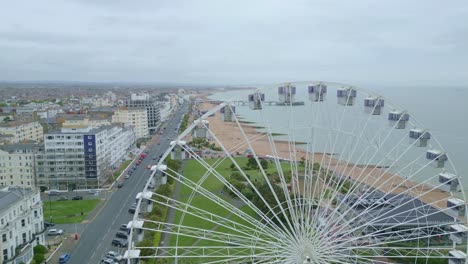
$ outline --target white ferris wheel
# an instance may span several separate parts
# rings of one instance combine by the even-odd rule
[[[228,101],[194,100],[192,106],[194,114],[189,121],[187,129],[174,140],[159,162],[152,167],[152,173],[144,189],[137,197],[138,207],[133,219],[129,224],[132,231],[131,238],[125,257],[133,263],[281,263],[289,264],[316,263],[467,263],[467,224],[465,194],[460,179],[447,154],[428,129],[416,121],[410,113],[392,104],[379,95],[353,86],[326,82],[290,83],[254,91],[234,91]]]

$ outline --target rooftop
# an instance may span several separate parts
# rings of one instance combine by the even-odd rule
[[[6,187],[8,188],[1,189],[0,192],[0,212],[4,211],[12,205],[23,199],[26,196],[32,193],[32,190],[30,189],[14,187]]]

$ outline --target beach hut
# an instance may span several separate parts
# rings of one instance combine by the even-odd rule
[[[452,197],[447,200],[447,214],[448,214],[454,217],[464,216],[465,214],[465,201],[461,200],[462,199]]]
[[[467,243],[468,227],[464,225],[460,224],[455,224],[450,226],[450,231],[452,232],[450,235],[450,239],[454,242],[458,244],[463,244]]]
[[[411,129],[409,132],[410,143],[415,145],[417,147],[426,147],[427,145],[427,143],[431,137],[431,134],[426,130],[418,129],[414,128],[416,129]]]
[[[279,99],[280,103],[285,104],[287,105],[295,103],[296,87],[288,83],[282,86],[278,87],[278,91]]]
[[[208,131],[209,127],[209,121],[207,120],[195,120],[194,122],[196,125],[192,133],[193,138],[203,138],[208,139],[209,137]]]
[[[365,98],[364,101],[365,112],[369,113],[372,115],[379,115],[381,114],[381,110],[384,106],[384,99],[383,99],[380,97],[367,97],[369,98]]]
[[[232,122],[233,118],[233,116],[235,113],[236,109],[234,105],[227,105],[223,107],[222,107],[220,111],[222,115],[222,120],[225,122]]]
[[[458,250],[452,250],[450,251],[449,252],[449,258],[448,263],[451,264],[465,264],[466,262],[466,257],[467,257],[465,252]]]
[[[253,110],[261,110],[263,106],[263,102],[265,101],[265,96],[264,94],[259,92],[259,91],[254,92],[256,93],[250,94],[248,96],[249,108]]]
[[[325,100],[326,99],[327,89],[327,85],[322,83],[317,83],[319,84],[309,85],[308,87],[309,99],[314,102],[321,102]]]
[[[349,88],[339,88],[337,91],[337,100],[338,104],[345,106],[352,106],[356,97],[357,93],[355,89]]]
[[[406,124],[409,120],[409,114],[405,113],[407,112],[395,111],[391,111],[388,116],[389,124],[390,126],[395,128],[396,129],[404,129],[406,126]]]
[[[441,183],[443,184],[440,188],[445,191],[449,191],[454,192],[458,191],[459,187],[459,181],[457,176],[453,174],[444,172],[439,174],[439,183]]]
[[[179,140],[175,141],[171,141],[170,144],[170,145],[175,147],[172,148],[171,155],[171,159],[176,160],[184,160],[186,156],[185,151],[183,148],[186,144],[186,142],[184,141]]]
[[[448,159],[447,155],[443,152],[439,150],[433,149],[426,151],[426,158],[433,161],[433,166],[437,168],[443,168],[445,164],[445,163]]]

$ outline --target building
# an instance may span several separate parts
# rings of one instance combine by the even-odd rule
[[[121,107],[115,111],[112,117],[112,123],[122,123],[128,126],[132,126],[135,132],[136,138],[144,138],[149,136],[148,121],[147,112],[146,108],[135,108]]]
[[[385,193],[374,189],[373,191],[361,196],[355,195],[338,195],[337,200],[340,205],[339,212],[347,212],[345,217],[348,221],[352,221],[351,226],[355,228],[357,233],[366,234],[373,234],[376,239],[387,240],[411,239],[426,235],[437,233],[444,234],[446,229],[454,222],[454,218],[450,216],[445,212],[434,207],[414,197],[404,194]],[[359,225],[363,229],[358,229]]]
[[[0,124],[0,134],[13,135],[10,143],[16,143],[24,141],[30,141],[30,140],[38,142],[42,141],[43,137],[43,128],[39,122],[35,121],[13,121],[9,122]]]
[[[6,263],[30,263],[33,257],[33,247],[39,244],[45,244],[44,233],[45,232],[42,207],[39,191],[34,189],[12,187],[0,189],[0,238],[1,236],[0,250],[2,253],[1,262]]]
[[[36,157],[36,185],[45,187],[50,190],[64,190],[101,188],[105,184],[111,180],[114,169],[118,168],[123,161],[128,158],[128,150],[134,145],[135,137],[133,130],[116,125],[97,128],[88,127],[84,128],[62,128],[61,130],[48,133],[44,137],[44,145],[38,149]]]
[[[30,188],[35,187],[34,178],[34,174],[35,156],[34,152],[38,144],[30,143],[15,143],[17,144],[0,145],[0,188],[7,186],[16,186]]]
[[[156,131],[161,122],[160,107],[159,102],[155,99],[151,98],[149,94],[145,93],[140,93],[136,94],[131,94],[131,98],[123,101],[125,107],[132,108],[145,108],[147,111],[148,125],[149,133],[152,134],[156,133]]]

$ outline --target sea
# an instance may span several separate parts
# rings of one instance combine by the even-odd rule
[[[450,167],[461,177],[465,191],[468,190],[468,87],[459,86],[435,87],[412,86],[410,87],[398,86],[396,87],[366,87],[365,92],[385,99],[385,107],[407,111],[411,116],[411,121],[417,122],[419,128],[428,129],[441,150],[446,151],[450,161]],[[285,124],[291,124],[291,117],[280,108],[270,107],[264,107],[263,117],[259,118],[258,111],[251,111],[248,106],[236,106],[236,113],[246,121],[251,121],[260,126],[270,126],[274,132],[285,132]],[[229,90],[212,94],[209,98],[213,100],[232,101],[238,100],[246,101],[248,94],[252,93],[252,89]],[[265,101],[278,101],[278,91],[276,85],[265,85],[257,87],[265,94]],[[304,101],[306,105],[310,104],[307,93],[307,88],[302,89],[298,86],[296,100]],[[327,100],[336,102],[336,91],[327,95]],[[307,115],[299,105],[295,110],[297,115]],[[348,120],[350,126],[353,126],[352,120]],[[301,140],[300,136],[294,140]],[[363,104],[360,100],[357,104]],[[364,118],[362,115],[356,118]],[[338,107],[336,111],[340,111]],[[299,126],[302,124],[294,124]]]

